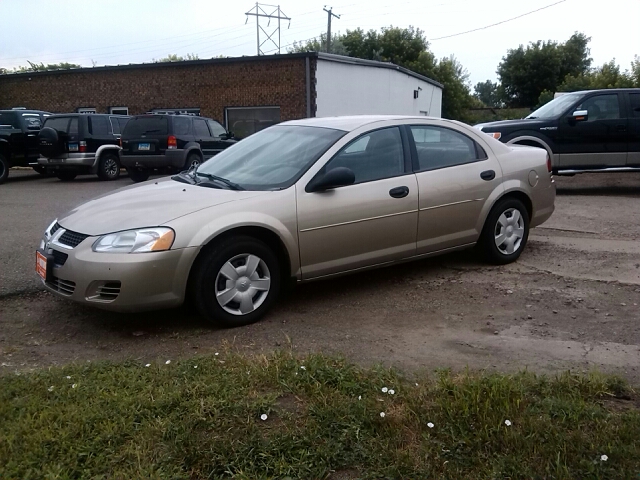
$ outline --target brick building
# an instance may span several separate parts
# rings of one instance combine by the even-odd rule
[[[225,58],[179,62],[126,65],[0,75],[0,109],[23,107],[59,113],[68,112],[118,113],[131,115],[162,111],[198,114],[216,119],[242,137],[280,121],[309,117],[352,114],[408,114],[440,116],[443,86],[432,80],[393,64],[311,52],[307,53],[251,57]]]

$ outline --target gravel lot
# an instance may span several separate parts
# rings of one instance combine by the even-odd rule
[[[234,330],[216,330],[182,309],[134,315],[113,314],[70,304],[43,291],[33,272],[34,253],[44,229],[55,217],[92,197],[131,184],[126,176],[115,182],[101,182],[87,175],[67,184],[26,171],[12,171],[8,182],[0,190],[0,372],[97,359],[165,359],[215,352],[225,343],[250,352],[266,352],[276,348],[341,353],[361,363],[382,363],[410,369],[459,368],[467,367],[511,371],[524,368],[544,372],[597,369],[617,373],[636,383],[640,382],[640,194],[640,174],[583,175],[558,179],[557,209],[550,221],[532,232],[528,246],[518,262],[501,268],[481,264],[471,251],[299,287],[261,323]]]

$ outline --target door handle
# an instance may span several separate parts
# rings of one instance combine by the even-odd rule
[[[616,128],[617,131],[622,132],[626,131],[626,125],[617,125]]]
[[[401,186],[392,189],[389,191],[389,195],[394,198],[402,198],[406,197],[409,193],[409,188],[406,186]]]
[[[494,170],[488,170],[481,173],[480,176],[483,180],[490,181],[494,179],[496,175]]]

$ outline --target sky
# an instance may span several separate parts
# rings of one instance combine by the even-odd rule
[[[341,16],[332,23],[332,32],[342,32],[359,27],[368,30],[391,25],[401,27],[413,26],[422,29],[430,43],[430,49],[439,57],[454,55],[468,71],[471,85],[488,79],[496,80],[496,68],[507,50],[537,40],[566,41],[576,30],[591,36],[590,50],[596,66],[615,58],[623,70],[628,68],[635,54],[640,54],[640,0],[609,0],[605,3],[592,0],[566,0],[537,12],[491,27],[449,38],[439,38],[488,26],[560,2],[552,0],[281,0],[280,9],[291,21],[281,21],[281,50],[284,54],[292,43],[317,36],[327,28],[327,14],[322,10],[325,5]],[[256,18],[244,15],[256,5],[249,0],[0,0],[0,67],[9,68],[26,65],[28,61],[50,63],[67,62],[90,66],[112,65],[147,62],[173,54],[196,54],[202,59],[220,55],[229,56],[256,55]],[[276,24],[263,19],[261,25],[270,33]],[[270,53],[278,53],[275,45],[267,43],[262,48]]]

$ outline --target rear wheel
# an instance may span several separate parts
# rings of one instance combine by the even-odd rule
[[[188,170],[198,167],[202,162],[202,157],[197,153],[193,152],[188,155],[183,169]]]
[[[9,169],[10,167],[8,162],[6,158],[3,154],[0,154],[0,184],[4,183],[6,180],[9,174]]]
[[[521,201],[515,198],[505,198],[495,205],[488,216],[483,229],[480,245],[487,260],[495,264],[505,264],[510,263],[518,259],[526,244],[529,232],[529,213]]]
[[[62,181],[71,181],[75,179],[77,175],[77,173],[72,171],[65,171],[63,170],[56,173],[57,178]]]
[[[200,314],[209,321],[225,327],[234,327],[246,325],[256,322],[265,315],[276,299],[280,290],[280,265],[276,256],[269,247],[259,240],[245,236],[238,236],[229,238],[205,252],[196,265],[191,284],[193,289],[191,293]]]
[[[150,175],[150,171],[145,169],[137,169],[132,167],[127,169],[130,178],[136,183],[147,181]]]
[[[98,164],[98,169],[97,174],[100,179],[106,181],[112,180],[116,180],[120,175],[120,165],[118,157],[116,154],[109,152],[101,155]]]

